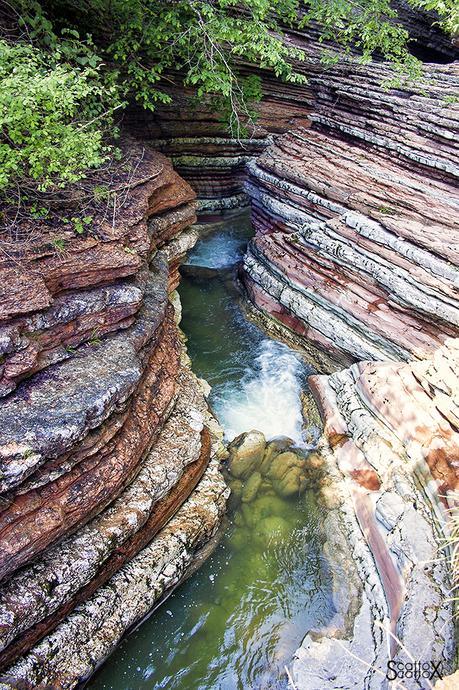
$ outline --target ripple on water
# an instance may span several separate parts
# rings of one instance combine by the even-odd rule
[[[329,579],[322,551],[320,528],[321,515],[311,491],[295,499],[274,501],[276,516],[285,529],[266,538],[239,520],[239,526],[235,524],[235,513],[217,549],[203,565],[198,574],[182,585],[157,612],[123,643],[92,683],[91,688],[116,690],[161,688],[173,690],[283,690],[287,688],[284,666],[290,663],[293,651],[300,645],[305,632],[312,627],[326,624],[333,614],[329,593]],[[254,502],[252,510],[259,510]]]

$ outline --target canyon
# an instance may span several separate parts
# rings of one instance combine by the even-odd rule
[[[450,592],[453,585],[444,550],[451,513],[457,509],[458,462],[456,361],[459,311],[457,302],[459,205],[457,199],[459,112],[457,101],[459,77],[458,64],[423,64],[421,86],[401,82],[385,87],[394,74],[383,64],[362,65],[353,60],[323,69],[314,43],[298,33],[288,39],[304,48],[307,60],[297,68],[308,76],[308,84],[295,88],[263,81],[264,94],[254,135],[240,142],[222,137],[217,125],[202,114],[192,123],[183,110],[151,126],[155,136],[166,135],[158,144],[173,158],[179,171],[198,190],[200,217],[207,218],[250,201],[252,222],[256,233],[244,257],[240,277],[256,319],[274,335],[293,344],[329,376],[312,377],[309,382],[325,425],[320,449],[327,462],[327,478],[321,493],[327,510],[327,553],[336,574],[336,618],[324,629],[311,631],[294,657],[292,676],[296,688],[384,687],[387,664],[392,657],[403,663],[428,657],[451,671],[455,636]]]
[[[200,235],[196,220],[212,221],[250,203],[254,234],[238,272],[254,320],[298,350],[322,372],[309,378],[309,387],[323,422],[320,471],[300,478],[312,484],[325,514],[325,553],[332,573],[335,614],[327,626],[308,631],[291,664],[291,679],[297,690],[385,688],[387,662],[417,660],[440,663],[444,676],[454,670],[455,636],[451,590],[456,576],[442,550],[457,501],[459,444],[458,176],[459,122],[459,68],[453,47],[426,21],[416,21],[406,5],[406,20],[423,48],[446,64],[425,63],[417,85],[400,82],[384,87],[395,75],[385,63],[362,64],[351,58],[327,68],[320,62],[315,32],[287,32],[287,40],[304,50],[305,59],[297,68],[309,78],[305,85],[285,84],[265,73],[258,118],[247,138],[230,137],[205,104],[190,109],[190,94],[170,87],[176,105],[147,115],[133,106],[127,120],[131,137],[122,142],[129,162],[121,166],[117,209],[96,216],[91,234],[78,238],[70,228],[55,229],[38,220],[21,239],[4,243],[0,265],[0,578],[0,688],[75,687],[89,678],[129,630],[156,608],[210,550],[222,521],[229,492],[219,465],[227,456],[221,430],[207,403],[208,388],[193,373],[179,326],[179,266]]]

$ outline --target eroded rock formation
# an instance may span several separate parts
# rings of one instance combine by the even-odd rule
[[[458,332],[459,316],[457,297],[458,273],[459,204],[456,196],[459,106],[444,101],[459,85],[458,65],[451,65],[431,71],[428,94],[421,96],[407,90],[387,92],[376,85],[385,68],[376,66],[367,79],[367,68],[343,66],[324,78],[317,112],[311,116],[314,129],[302,129],[284,135],[249,167],[248,192],[252,201],[252,215],[257,235],[244,261],[243,279],[253,303],[298,335],[345,363],[357,359],[407,359],[426,356]]]
[[[425,66],[423,92],[400,86],[385,92],[380,82],[394,75],[383,65],[364,66],[351,62],[325,69],[319,59],[313,28],[309,34],[290,32],[287,39],[304,50],[306,59],[297,68],[309,77],[307,86],[288,85],[262,73],[264,95],[256,128],[243,143],[227,136],[218,117],[204,105],[190,110],[189,94],[170,89],[176,104],[153,119],[132,112],[131,125],[173,157],[178,170],[194,184],[204,214],[244,205],[246,169],[257,237],[245,259],[244,281],[253,303],[307,345],[310,341],[327,353],[323,361],[393,360],[387,364],[363,363],[314,383],[326,424],[322,450],[328,464],[329,547],[336,569],[337,613],[333,629],[309,633],[292,668],[297,688],[334,688],[337,676],[344,688],[379,688],[389,655],[401,655],[392,632],[417,656],[422,642],[448,671],[452,652],[451,608],[447,602],[448,568],[444,562],[433,562],[438,544],[431,513],[443,524],[446,506],[438,497],[456,486],[457,414],[447,361],[458,357],[450,337],[458,334],[457,253],[458,208],[452,185],[456,177],[458,66]],[[141,150],[128,193],[121,189],[117,215],[100,219],[93,232],[79,238],[70,229],[35,228],[25,250],[5,240],[0,265],[0,492],[0,640],[1,688],[72,687],[89,676],[133,624],[146,615],[187,572],[218,526],[228,492],[218,469],[219,440],[198,382],[189,370],[169,297],[177,285],[179,260],[195,240],[193,192],[162,156]],[[426,47],[450,59],[455,52],[424,25],[416,29]],[[254,162],[276,134],[295,128]]]
[[[321,451],[327,462],[327,480],[322,492],[327,506],[326,529],[328,536],[327,551],[335,581],[335,616],[326,629],[311,631],[295,655],[293,676],[296,687],[302,690],[321,688],[386,688],[389,661],[405,664],[414,660],[427,664],[430,673],[433,662],[444,676],[451,670],[455,644],[453,606],[450,595],[452,585],[448,551],[442,549],[439,534],[448,535],[448,509],[453,508],[459,479],[458,389],[459,343],[458,339],[449,341],[435,352],[431,359],[409,363],[361,362],[330,376],[311,377],[310,382],[325,423]],[[405,675],[402,682],[405,688],[419,688],[418,679]]]
[[[405,143],[405,134],[421,111],[424,130],[432,133],[438,129],[436,141],[437,155],[441,156],[443,132],[448,129],[430,112],[429,103],[421,95],[426,88],[429,93],[434,89],[441,105],[446,108],[448,95],[453,99],[457,94],[457,85],[445,90],[445,81],[451,78],[448,64],[458,58],[457,45],[441,30],[433,13],[412,8],[406,0],[393,0],[401,21],[410,35],[412,51],[428,64],[424,66],[424,78],[415,93],[397,87],[390,95],[380,88],[382,82],[397,82],[399,75],[380,62],[367,67],[351,63],[326,66],[321,58],[325,52],[336,53],[336,44],[319,41],[320,29],[313,23],[299,30],[290,26],[284,27],[285,42],[303,52],[303,59],[295,62],[295,69],[308,80],[303,84],[283,82],[268,71],[245,63],[239,66],[240,75],[247,76],[255,74],[261,79],[261,100],[250,107],[257,113],[255,123],[241,118],[242,130],[230,133],[221,115],[204,100],[197,101],[192,90],[183,88],[182,75],[170,73],[161,88],[172,97],[172,105],[159,106],[154,114],[133,107],[128,116],[131,127],[142,137],[171,157],[177,170],[192,186],[198,197],[198,212],[203,220],[213,220],[214,214],[248,204],[243,186],[246,162],[260,155],[276,135],[304,127],[325,118],[328,125],[365,130],[365,137],[384,139],[388,133],[393,140],[399,136],[400,149]],[[361,115],[365,106],[372,115],[371,127],[363,126]],[[420,156],[420,138],[413,137],[412,154]],[[397,125],[402,118],[409,118],[402,128]],[[407,94],[411,95],[409,107],[405,107]],[[418,119],[416,130],[421,126]]]
[[[257,234],[246,254],[241,278],[256,309],[308,350],[311,342],[322,352],[321,362],[332,370],[338,365],[364,359],[339,373],[310,380],[326,425],[321,450],[328,463],[324,493],[327,510],[328,553],[335,579],[336,616],[326,630],[309,632],[293,663],[293,680],[297,688],[385,688],[388,662],[434,661],[446,675],[452,668],[454,637],[450,565],[441,548],[458,483],[457,385],[458,333],[458,256],[459,204],[457,199],[459,110],[452,95],[459,87],[458,65],[426,67],[426,92],[421,95],[406,87],[384,91],[379,83],[386,69],[382,64],[369,68],[350,64],[335,67],[316,82],[316,109],[310,116],[311,126],[285,134],[249,165],[247,188],[252,204],[252,217]],[[404,678],[405,688],[418,687],[417,681]]]
[[[1,286],[0,447],[1,484],[0,535],[0,665],[3,672],[1,687],[72,687],[92,673],[130,626],[147,614],[169,588],[178,583],[218,527],[228,493],[216,460],[221,441],[218,427],[208,411],[202,386],[191,373],[169,295],[177,287],[179,261],[196,240],[196,233],[188,228],[195,218],[194,192],[173,170],[168,159],[131,141],[128,155],[135,162],[112,213],[96,217],[90,233],[80,238],[69,227],[37,226],[22,244],[4,237],[0,267]]]

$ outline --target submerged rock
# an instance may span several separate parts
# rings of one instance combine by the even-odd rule
[[[228,478],[227,482],[231,490],[232,494],[240,498],[242,496],[243,490],[244,485],[242,481],[238,479],[234,479]]]
[[[266,448],[261,466],[260,471],[263,475],[267,474],[271,466],[273,459],[280,453],[287,450],[295,444],[290,438],[284,437],[283,438],[275,439],[269,442]]]
[[[241,434],[232,441],[228,448],[229,454],[229,470],[232,475],[237,478],[246,478],[261,465],[266,444],[265,436],[260,431],[252,430],[252,431]]]
[[[266,443],[264,435],[256,431],[251,431],[237,437],[229,447],[229,476],[228,483],[234,493],[233,504],[238,502],[240,496],[243,503],[250,503],[257,497],[261,495],[279,496],[284,499],[302,494],[308,486],[315,486],[323,473],[323,460],[318,452],[312,452],[308,454],[294,446],[294,442],[286,437],[278,438]],[[254,518],[245,509],[245,513],[248,524],[254,522]]]
[[[281,516],[285,511],[285,501],[284,501],[276,495],[266,495],[266,494],[257,497],[250,507],[255,522],[260,522],[265,518],[273,515],[277,515]]]
[[[272,482],[273,487],[280,496],[286,497],[301,493],[306,487],[305,458],[291,451],[278,454],[273,460],[267,475]]]
[[[253,532],[255,538],[260,539],[263,541],[269,541],[273,542],[280,541],[287,538],[291,528],[287,520],[281,516],[271,515],[258,522]]]
[[[282,480],[291,470],[302,469],[304,468],[304,458],[300,458],[297,454],[291,451],[287,451],[279,454],[273,460],[266,476],[272,480]]]
[[[262,483],[262,477],[260,472],[255,471],[249,478],[245,484],[242,493],[242,502],[247,503],[253,501],[256,496],[259,489]]]

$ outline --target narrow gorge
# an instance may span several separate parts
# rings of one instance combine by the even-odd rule
[[[399,74],[378,55],[368,65],[352,51],[338,62],[324,65],[319,28],[285,28],[284,43],[298,51],[294,67],[304,79],[291,83],[240,58],[240,74],[261,76],[262,95],[247,131],[229,135],[220,113],[179,83],[173,71],[164,78],[166,99],[151,112],[130,100],[122,124],[118,155],[83,185],[86,230],[71,215],[80,198],[60,202],[67,216],[57,224],[36,212],[0,237],[0,689],[8,690],[88,688],[94,690],[165,688],[172,690],[373,690],[459,687],[455,590],[458,583],[456,547],[459,464],[459,67],[456,44],[438,28],[431,13],[397,1],[400,18],[422,62],[416,83]]]

